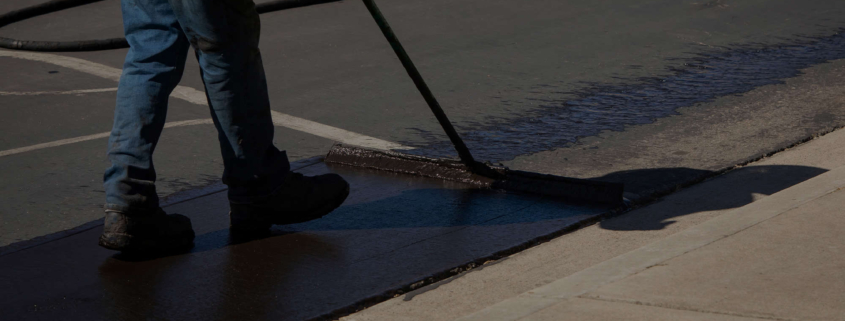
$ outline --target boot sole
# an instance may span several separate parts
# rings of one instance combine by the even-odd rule
[[[101,247],[126,253],[174,252],[183,251],[192,247],[195,234],[192,230],[190,233],[186,233],[177,237],[163,239],[157,238],[141,238],[119,233],[105,233],[100,236],[98,243]]]

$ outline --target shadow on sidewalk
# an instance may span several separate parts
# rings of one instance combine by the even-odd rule
[[[673,223],[672,218],[700,212],[738,208],[753,202],[757,198],[773,194],[828,171],[822,168],[787,165],[766,165],[764,166],[747,166],[714,178],[707,184],[700,184],[688,187],[695,192],[677,195],[650,206],[650,210],[645,212],[639,211],[644,215],[632,215],[628,214],[601,222],[600,226],[605,229],[622,231],[639,230],[660,230]],[[667,194],[699,180],[712,176],[715,172],[686,168],[661,168],[615,172],[595,179],[599,180],[625,183],[626,192],[633,193],[645,199]]]

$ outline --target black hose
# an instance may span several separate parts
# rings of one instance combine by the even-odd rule
[[[53,52],[92,51],[128,48],[129,46],[125,38],[118,38],[76,41],[38,41],[22,40],[0,37],[0,48],[19,50]],[[41,15],[105,0],[52,0],[44,3],[9,12],[0,16],[0,28],[13,23]],[[330,2],[335,2],[341,0],[276,0],[255,5],[258,14]]]

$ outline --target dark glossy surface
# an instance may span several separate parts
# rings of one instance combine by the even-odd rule
[[[192,218],[197,235],[196,246],[190,253],[160,258],[140,260],[121,256],[95,246],[101,229],[97,228],[46,244],[0,257],[0,309],[9,320],[48,319],[93,320],[108,319],[169,319],[173,320],[252,319],[297,320],[318,317],[367,299],[381,296],[433,275],[567,227],[577,222],[605,212],[606,208],[573,205],[540,198],[473,189],[466,185],[437,180],[367,171],[318,163],[300,170],[307,174],[336,171],[351,181],[352,193],[344,206],[322,219],[307,223],[274,228],[270,237],[247,241],[229,239],[226,194],[221,192],[168,207],[168,212],[184,214]]]

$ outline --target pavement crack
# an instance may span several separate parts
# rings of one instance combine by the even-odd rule
[[[602,297],[598,295],[593,295],[585,294],[576,297],[580,299],[585,299],[615,303],[629,304],[645,306],[659,308],[677,310],[711,314],[715,314],[756,319],[765,320],[788,321],[799,321],[799,319],[787,318],[781,318],[773,316],[750,314],[725,311],[719,311],[695,308],[691,307],[685,307],[668,304],[664,304],[625,299]]]
[[[486,268],[503,262],[509,259],[511,257],[506,257],[499,260],[484,264],[474,268],[470,270],[465,271],[455,276],[426,285],[409,292],[404,296],[403,301],[411,301],[415,297],[422,294],[436,289],[443,285],[450,283],[456,280],[465,276],[470,272],[475,272],[480,271]]]

